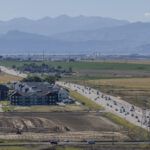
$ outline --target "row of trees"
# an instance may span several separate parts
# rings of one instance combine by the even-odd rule
[[[72,73],[72,69],[70,66],[68,69],[64,68],[63,67],[59,65],[56,67],[43,63],[38,65],[39,64],[33,63],[31,63],[29,64],[26,63],[20,66],[21,67],[17,67],[14,65],[13,64],[12,68],[25,72],[36,73]]]
[[[49,76],[47,75],[42,77],[38,76],[32,76],[34,75],[30,76],[25,77],[27,78],[22,79],[22,82],[47,82],[51,84],[53,84],[61,78],[60,76]]]

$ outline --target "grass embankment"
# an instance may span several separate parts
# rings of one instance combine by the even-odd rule
[[[21,107],[17,106],[19,107],[14,107],[14,110],[12,111],[21,112],[58,112],[73,111],[81,111],[86,110],[86,108],[81,106],[73,105],[66,105],[64,106],[33,106],[25,107]]]
[[[75,91],[71,91],[70,89],[70,96],[80,102],[84,105],[88,107],[89,109],[94,110],[98,110],[103,109],[103,107],[97,104],[88,98],[82,95]]]
[[[14,106],[10,105],[10,101],[0,101],[0,103],[2,106],[3,113],[4,112],[10,112],[14,110]]]
[[[73,111],[80,111],[87,110],[89,109],[84,106],[77,105],[73,105],[57,106],[58,105],[54,106],[31,106],[25,107],[27,106],[13,106],[9,104],[7,105],[1,103],[3,107],[2,108],[4,112],[58,112]]]
[[[150,136],[149,132],[142,128],[134,125],[124,119],[122,119],[122,118],[115,115],[111,113],[105,113],[104,116],[105,117],[112,121],[113,122],[119,125],[128,132],[129,133],[127,133],[129,137],[133,140],[150,140]]]

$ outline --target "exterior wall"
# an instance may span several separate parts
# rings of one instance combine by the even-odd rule
[[[60,90],[58,94],[58,98],[60,102],[63,100],[68,98],[69,96],[69,92],[68,92],[65,90]]]
[[[52,105],[58,103],[56,102],[60,102],[64,99],[68,98],[68,93],[67,91],[56,87],[51,85],[48,83],[42,82],[44,83],[25,83],[27,82],[22,83],[18,82],[19,83],[15,83],[13,88],[15,92],[9,97],[10,100],[12,105],[22,105],[26,106],[35,105]]]
[[[23,96],[15,96],[15,95],[10,97],[11,104],[14,105],[30,106],[31,105],[55,105],[58,101],[58,95],[56,94],[52,95],[40,97],[34,96],[27,97]]]
[[[8,95],[8,91],[2,90],[0,90],[0,100],[6,100]]]

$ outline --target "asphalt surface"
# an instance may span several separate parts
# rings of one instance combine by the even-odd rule
[[[1,71],[6,73],[12,75],[24,78],[28,76],[27,75],[19,72],[20,71],[17,71],[13,69],[2,66],[0,66],[0,69]]]
[[[135,125],[143,128],[149,130],[150,126],[150,111],[148,110],[144,110],[129,103],[125,101],[120,99],[120,98],[105,94],[100,91],[96,90],[92,88],[76,84],[65,82],[57,82],[57,84],[63,87],[69,88],[70,90],[75,91],[86,97],[90,99],[96,103],[104,107],[107,111],[112,113],[126,120]],[[144,113],[142,112],[145,112],[145,115],[143,115]]]

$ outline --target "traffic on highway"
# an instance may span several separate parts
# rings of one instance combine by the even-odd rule
[[[149,130],[150,126],[150,111],[148,110],[144,110],[129,103],[125,101],[120,99],[120,98],[108,95],[103,93],[98,90],[88,87],[81,85],[71,83],[67,82],[57,82],[59,85],[67,88],[73,91],[75,91],[86,97],[87,97],[96,103],[104,107],[107,111],[112,113],[126,120],[135,125],[143,128]]]

